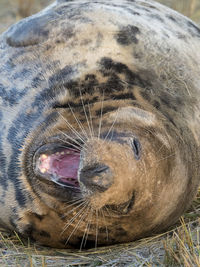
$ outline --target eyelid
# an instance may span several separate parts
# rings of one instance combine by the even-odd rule
[[[141,155],[141,145],[138,139],[136,138],[132,138],[131,143],[132,148],[134,152],[135,159],[138,160],[140,159]]]

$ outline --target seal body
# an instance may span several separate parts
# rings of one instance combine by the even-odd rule
[[[199,148],[200,138],[200,54],[200,30],[192,21],[176,12],[155,2],[148,0],[99,0],[95,1],[83,0],[68,1],[60,0],[39,13],[23,20],[9,28],[0,38],[0,180],[0,215],[1,225],[46,245],[57,247],[87,247],[131,241],[163,230],[174,223],[190,204],[196,193],[199,184],[200,162]]]

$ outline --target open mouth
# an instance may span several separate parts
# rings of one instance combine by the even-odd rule
[[[66,147],[62,145],[51,144],[47,144],[39,148],[36,152],[34,158],[34,165],[33,163],[35,173],[41,177],[54,182],[60,185],[70,188],[75,189],[79,188],[78,176],[78,172],[80,161],[80,151],[70,147]]]

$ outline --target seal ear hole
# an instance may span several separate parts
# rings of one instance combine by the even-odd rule
[[[134,152],[134,157],[135,155],[136,160],[139,160],[141,156],[141,145],[138,139],[134,138],[131,140],[131,145]]]

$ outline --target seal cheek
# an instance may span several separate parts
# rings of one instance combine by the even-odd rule
[[[113,183],[113,177],[111,169],[106,165],[102,164],[92,164],[94,165],[86,166],[80,170],[79,175],[79,182],[83,184],[86,188],[93,192],[104,192],[109,188],[110,188]]]

